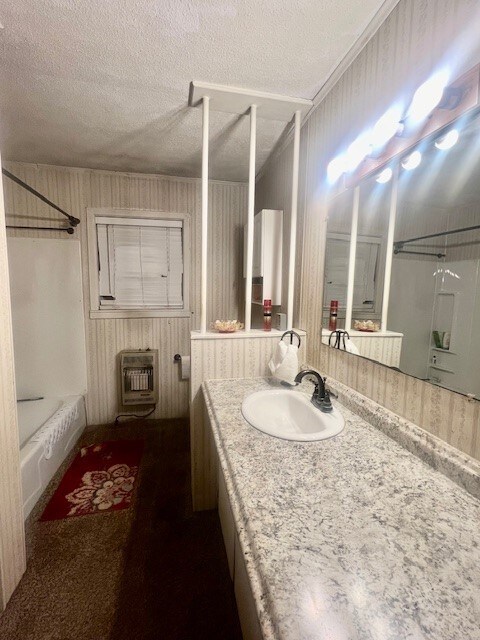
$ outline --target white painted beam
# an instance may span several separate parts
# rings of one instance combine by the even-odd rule
[[[381,331],[387,331],[388,311],[390,291],[391,275],[393,256],[393,247],[397,208],[398,185],[399,177],[399,168],[397,164],[393,174],[391,190],[390,204],[389,223],[387,235],[387,244],[385,268],[384,286],[382,306]]]
[[[345,330],[350,331],[352,327],[353,296],[354,288],[355,272],[356,252],[358,229],[358,222],[360,198],[360,186],[357,185],[354,190],[352,210],[351,232],[350,245],[347,290]]]
[[[249,163],[248,202],[247,237],[247,257],[246,274],[245,297],[245,330],[250,332],[251,326],[251,309],[252,287],[253,255],[254,229],[255,184],[256,146],[257,105],[252,104],[250,108],[250,140]]]
[[[297,226],[298,193],[299,171],[300,130],[301,128],[301,110],[296,110],[294,118],[294,132],[293,155],[292,183],[291,206],[290,231],[289,267],[288,276],[288,289],[287,312],[287,329],[292,329],[293,325],[293,317],[295,274],[296,248]]]
[[[202,122],[202,161],[201,194],[202,227],[201,238],[201,316],[200,329],[201,333],[206,333],[207,299],[207,266],[208,256],[207,252],[208,248],[208,175],[209,145],[209,108],[210,98],[204,95],[202,102],[203,115]]]
[[[204,95],[210,97],[210,107],[212,111],[218,111],[243,115],[248,113],[252,104],[257,105],[257,114],[259,118],[289,122],[297,110],[304,116],[312,109],[313,102],[309,100],[264,92],[223,85],[219,85],[197,81],[193,81],[190,86],[189,105],[193,107],[199,107],[203,102]]]

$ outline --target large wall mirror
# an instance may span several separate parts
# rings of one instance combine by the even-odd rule
[[[404,154],[398,155],[354,186],[333,197],[329,203],[325,265],[322,342],[397,368],[403,372],[449,389],[480,398],[480,221],[480,112],[473,110],[437,133],[420,140]]]

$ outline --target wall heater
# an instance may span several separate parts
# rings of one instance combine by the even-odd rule
[[[125,350],[119,353],[120,361],[120,374],[121,402],[123,406],[136,405],[152,405],[158,403],[158,350],[141,350],[135,351]]]

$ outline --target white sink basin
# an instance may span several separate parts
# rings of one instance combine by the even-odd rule
[[[335,408],[329,413],[322,412],[311,403],[310,398],[295,390],[267,390],[254,393],[244,399],[242,406],[242,414],[250,425],[267,434],[283,439],[299,441],[313,441],[326,439],[338,434],[344,429],[344,419],[340,412]]]

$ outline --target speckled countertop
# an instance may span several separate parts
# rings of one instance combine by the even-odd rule
[[[337,403],[347,422],[344,431],[333,439],[306,443],[284,441],[259,432],[247,424],[240,413],[244,396],[275,384],[262,379],[207,381],[203,386],[208,411],[264,638],[268,640],[480,640],[480,501],[373,426]]]

